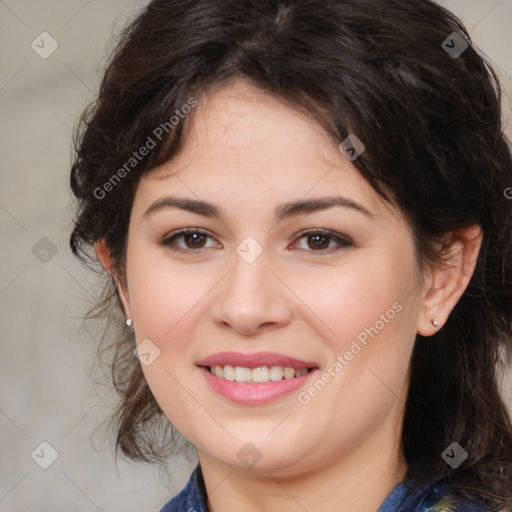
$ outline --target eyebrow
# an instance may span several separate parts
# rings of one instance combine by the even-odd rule
[[[376,215],[358,203],[346,198],[339,196],[332,196],[305,200],[300,200],[282,204],[276,208],[274,214],[276,219],[280,221],[286,218],[324,210],[334,207],[341,207],[353,210],[372,218]],[[211,217],[221,219],[225,217],[224,211],[216,205],[208,202],[181,197],[169,196],[156,201],[144,212],[143,217],[147,217],[160,211],[173,208],[177,208],[207,217]]]

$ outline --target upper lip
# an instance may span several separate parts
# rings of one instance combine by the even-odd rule
[[[203,359],[196,363],[199,366],[223,366],[227,365],[251,368],[266,366],[270,367],[275,366],[292,367],[298,370],[306,368],[316,368],[319,366],[314,362],[306,361],[281,354],[269,352],[263,352],[248,354],[237,352],[223,352],[214,354]]]

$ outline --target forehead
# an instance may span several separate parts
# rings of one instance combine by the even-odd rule
[[[275,204],[310,196],[341,194],[365,203],[379,214],[396,216],[397,212],[377,194],[349,160],[340,151],[337,144],[321,126],[304,113],[291,107],[276,97],[242,80],[236,80],[201,96],[186,127],[184,147],[174,158],[146,174],[141,180],[137,194],[153,198],[176,187],[191,196],[202,197],[216,195],[222,203],[235,202],[237,196],[243,198],[242,203],[252,196],[256,199],[274,197]]]
[[[301,161],[304,157],[317,163],[331,152],[333,143],[319,125],[313,121],[304,113],[292,108],[276,97],[258,88],[239,78],[204,94],[199,99],[198,105],[192,113],[185,135],[186,142],[183,151],[173,159],[173,170],[185,171],[185,162],[191,163],[205,158],[215,158],[233,166],[238,163],[246,168],[254,161],[268,164],[270,158],[277,163],[285,159],[290,162]],[[166,176],[166,166],[162,166],[152,174]]]

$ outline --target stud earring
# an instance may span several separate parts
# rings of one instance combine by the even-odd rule
[[[438,327],[438,322],[435,318],[434,320],[433,318],[432,323],[434,327]]]
[[[126,325],[129,327],[133,326],[132,325],[132,320],[131,318],[127,318],[126,321]]]

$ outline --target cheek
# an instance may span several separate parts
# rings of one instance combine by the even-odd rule
[[[323,299],[327,321],[331,324],[336,333],[330,344],[333,361],[341,362],[339,377],[330,390],[332,400],[337,402],[343,410],[352,410],[355,417],[359,417],[362,425],[393,407],[401,396],[405,401],[409,363],[414,344],[420,295],[414,289],[418,279],[412,247],[412,251],[380,258],[380,262],[360,260],[357,265],[340,278],[336,285],[331,287],[327,297]]]
[[[347,355],[342,369],[330,383],[300,411],[309,418],[315,417],[322,426],[318,429],[330,439],[341,436],[349,440],[357,433],[361,436],[384,418],[404,388],[414,333],[414,307],[411,303],[413,284],[417,280],[412,250],[393,251],[361,251],[357,258],[347,258],[335,266],[282,266],[279,271],[280,276],[293,293],[283,287],[283,295],[295,311],[292,320],[309,334],[302,337],[316,349],[328,367],[334,364],[338,357]],[[201,388],[194,376],[194,350],[200,350],[199,333],[210,335],[215,327],[208,323],[208,314],[217,292],[215,287],[226,270],[203,265],[201,271],[193,264],[171,264],[167,258],[133,250],[128,260],[130,300],[138,344],[147,337],[153,341],[162,353],[152,365],[143,367],[146,378],[155,397],[171,422],[194,442],[200,442],[202,434],[193,429],[205,423],[204,410],[192,405],[191,396],[200,396]],[[350,429],[347,423],[347,411],[350,411]]]
[[[191,266],[185,265],[178,265],[172,261],[161,248],[154,249],[144,240],[139,242],[134,238],[132,245],[128,247],[128,255],[127,268],[130,302],[135,327],[138,335],[153,339],[157,342],[162,342],[165,338],[172,336],[184,316],[191,311],[200,298],[202,289],[207,286],[196,278]]]
[[[414,325],[414,315],[409,311],[414,294],[414,286],[418,281],[412,247],[405,249],[400,252],[390,250],[388,254],[383,251],[375,251],[360,252],[357,258],[347,257],[346,261],[340,260],[339,267],[329,267],[313,272],[303,271],[290,274],[287,282],[302,302],[301,311],[308,316],[333,354],[341,354],[350,349],[351,342],[356,338],[363,342],[376,338],[404,338],[401,328]],[[374,257],[377,252],[379,257]]]
[[[306,391],[305,402],[310,398],[314,416],[320,415],[328,403],[337,403],[337,412],[333,415],[341,423],[347,410],[353,411],[353,421],[360,421],[360,426],[385,413],[405,390],[410,357],[414,344],[419,294],[414,291],[418,278],[412,245],[403,244],[400,253],[390,248],[388,253],[380,250],[378,259],[369,252],[337,271],[329,270],[311,277],[306,274],[292,285],[308,308],[315,314],[308,313],[315,323],[327,350],[326,363],[332,375],[324,375],[330,381],[318,399],[314,398],[316,390]]]
[[[193,364],[194,358],[193,347],[190,341],[198,322],[198,315],[204,306],[202,300],[213,284],[190,270],[169,265],[165,258],[148,261],[147,256],[132,254],[131,265],[128,269],[130,292],[130,298],[137,344],[145,343],[149,339],[154,346],[153,350],[159,355],[148,365],[142,365],[143,372],[153,395],[173,425],[182,432],[190,432],[190,424],[205,422],[200,407],[191,407],[191,397],[197,394],[197,381],[191,377],[196,370]]]
[[[200,297],[197,290],[187,280],[187,286],[179,287],[180,281],[175,278],[172,283],[163,278],[153,282],[149,279],[139,287],[133,287],[134,297],[132,304],[137,345],[148,339],[158,348],[159,355],[158,363],[171,371],[175,372],[175,368],[181,369],[184,361],[190,362],[190,333],[194,328],[194,312]]]

